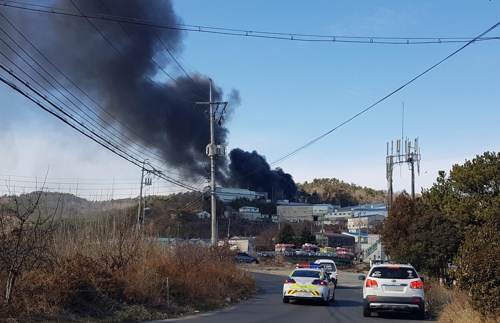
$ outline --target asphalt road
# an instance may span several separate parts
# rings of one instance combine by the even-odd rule
[[[162,320],[157,322],[210,323],[232,322],[243,323],[266,322],[280,323],[307,322],[348,323],[378,322],[397,323],[401,322],[416,321],[414,315],[390,312],[378,313],[372,313],[372,317],[366,318],[362,316],[362,296],[361,281],[356,282],[352,276],[342,282],[339,274],[339,283],[337,287],[335,301],[326,306],[322,306],[314,302],[302,302],[292,301],[288,304],[282,303],[283,276],[261,273],[254,273],[255,279],[260,289],[251,299],[223,310],[177,319]]]

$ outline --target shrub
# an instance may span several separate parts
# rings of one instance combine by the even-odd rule
[[[60,253],[56,263],[50,268],[35,270],[24,273],[11,304],[0,304],[0,311],[17,318],[24,317],[48,318],[63,321],[81,320],[88,316],[97,321],[123,322],[132,320],[138,321],[167,318],[182,312],[211,309],[225,305],[227,297],[234,301],[247,297],[257,289],[252,275],[236,265],[235,254],[228,246],[218,247],[201,244],[182,243],[174,247],[161,245],[152,239],[138,239],[126,249],[134,251],[121,258],[118,247],[111,244],[120,242],[102,237],[98,239],[81,239],[61,240],[57,249]],[[123,262],[110,261],[111,259],[127,259]],[[0,282],[7,279],[0,274]]]
[[[457,277],[460,288],[470,293],[472,307],[483,314],[500,315],[500,273],[497,268],[500,268],[500,235],[500,227],[498,222],[487,223],[478,228],[472,229],[467,233],[466,238],[460,247],[456,262],[458,267],[457,272]]]

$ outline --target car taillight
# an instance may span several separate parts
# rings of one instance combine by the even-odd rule
[[[412,302],[415,303],[420,303],[421,301],[421,299],[419,298],[412,298]]]
[[[293,279],[289,277],[289,279],[288,277],[285,281],[285,283],[295,283],[297,282]]]
[[[319,279],[317,279],[313,281],[312,284],[315,285],[319,285],[326,286],[327,284],[327,282]]]
[[[378,287],[378,284],[376,280],[367,279],[366,281],[366,285],[364,286],[369,287]]]
[[[413,289],[421,289],[423,288],[423,284],[421,280],[417,280],[419,281],[414,281],[410,283],[410,288]]]

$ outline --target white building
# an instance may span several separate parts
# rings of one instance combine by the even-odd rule
[[[377,225],[378,224],[382,224],[386,218],[384,215],[376,214],[371,214],[369,215],[355,216],[347,219],[347,227],[349,231],[355,231],[358,229],[367,228],[371,228]]]
[[[380,240],[380,235],[376,234],[370,234],[355,232],[346,232],[341,234],[343,234],[351,236],[355,238],[355,246],[356,254],[358,254],[361,249],[361,257],[365,263],[371,260],[379,259],[383,260],[387,260],[387,256],[385,253],[385,249],[383,245]]]
[[[239,209],[239,213],[241,217],[248,220],[257,221],[262,221],[264,216],[261,214],[259,208],[250,206],[244,206]]]
[[[249,253],[254,252],[255,252],[255,237],[240,237],[236,236],[234,237],[233,237],[228,240],[228,244],[229,244],[231,249]]]
[[[285,203],[278,203],[277,208],[277,217],[280,222],[287,221],[291,222],[312,221],[323,221],[326,214],[334,212],[335,206],[328,204],[316,204],[287,202]]]
[[[334,206],[330,204],[314,204],[313,207],[313,216],[325,216],[326,214],[333,213],[335,209],[337,209],[341,207],[339,206]]]
[[[203,211],[195,213],[197,214],[198,218],[202,219],[206,218],[210,218],[211,216],[211,214],[210,213],[205,211]]]
[[[373,204],[366,204],[355,206],[351,206],[342,208],[334,206],[334,211],[328,213],[324,215],[324,224],[335,224],[342,220],[347,220],[350,218],[356,218],[360,216],[382,215],[386,219],[388,214],[387,205],[383,203],[375,203]]]
[[[224,202],[229,202],[237,198],[247,198],[248,200],[261,199],[267,199],[268,193],[266,192],[259,192],[251,191],[247,189],[231,188],[216,187],[215,192],[216,190],[216,197]]]

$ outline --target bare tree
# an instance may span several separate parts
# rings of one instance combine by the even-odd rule
[[[52,242],[53,234],[61,220],[58,217],[61,202],[60,197],[53,203],[47,203],[47,199],[48,193],[42,190],[17,196],[15,194],[11,194],[1,202],[0,209],[0,269],[8,275],[5,292],[5,299],[8,304],[11,300],[16,280],[23,272],[43,268],[51,263],[53,246]],[[51,193],[51,197],[55,196]]]

